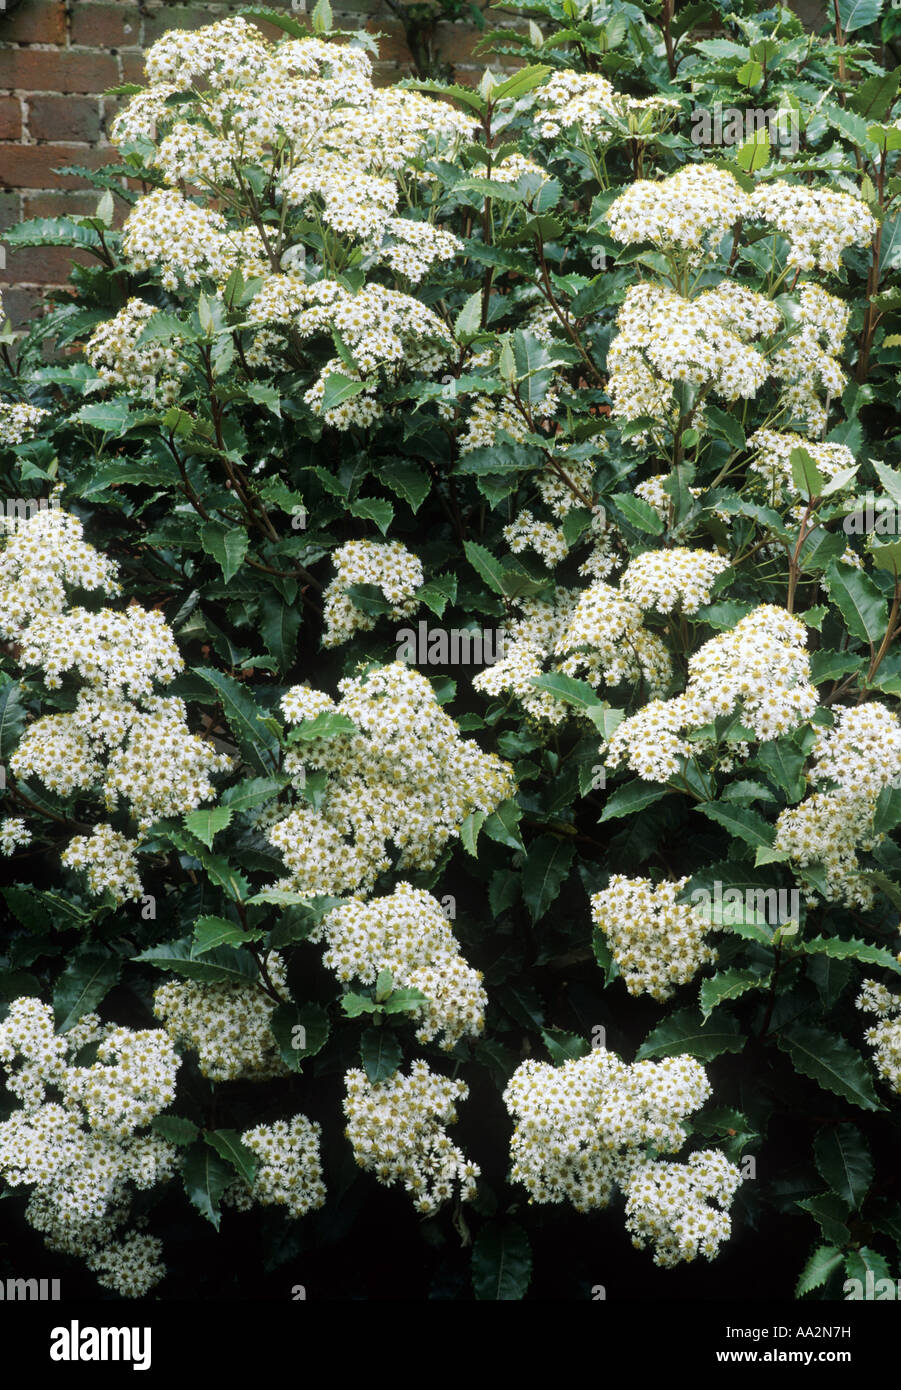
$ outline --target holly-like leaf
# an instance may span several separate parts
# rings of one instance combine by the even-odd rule
[[[769,980],[769,975],[746,969],[729,969],[704,980],[700,989],[699,999],[703,1018],[708,1019],[715,1008],[725,1000],[738,997],[750,990],[765,988]]]
[[[529,910],[533,923],[540,921],[558,896],[563,883],[569,874],[575,850],[571,843],[555,837],[542,836],[530,845],[525,863],[522,870],[522,889],[524,901]]]
[[[403,1054],[402,1049],[394,1033],[388,1027],[372,1027],[365,1030],[361,1038],[361,1059],[369,1081],[374,1084],[385,1080],[395,1073],[402,1060]]]
[[[201,527],[200,536],[202,547],[219,565],[222,571],[224,582],[229,583],[242,565],[249,543],[249,538],[245,529],[241,526],[213,521],[208,521]]]
[[[846,1123],[821,1129],[814,1142],[814,1152],[817,1169],[831,1190],[852,1210],[859,1210],[872,1182],[874,1169],[869,1147],[860,1130],[853,1124]]]
[[[259,1164],[259,1157],[243,1143],[235,1130],[221,1129],[205,1133],[204,1139],[244,1180],[249,1187],[253,1186]]]
[[[74,952],[56,983],[53,1000],[57,1031],[64,1034],[85,1014],[95,1009],[119,980],[122,959],[100,945],[85,945]]]
[[[490,1221],[482,1230],[474,1243],[472,1259],[472,1275],[475,1298],[481,1301],[517,1301],[524,1298],[530,1283],[532,1268],[532,1255],[528,1237],[521,1226],[511,1221]]]
[[[871,1075],[861,1055],[841,1036],[824,1028],[795,1022],[776,1034],[777,1045],[790,1056],[796,1071],[814,1080],[823,1088],[866,1110],[872,1111],[884,1109],[875,1093]]]
[[[794,1295],[799,1298],[826,1283],[832,1272],[841,1265],[843,1256],[841,1249],[833,1245],[821,1245],[815,1249],[802,1270]]]
[[[317,1054],[328,1039],[330,1027],[327,1013],[321,1005],[314,1003],[298,1005],[286,1002],[276,1007],[270,1019],[270,1028],[275,1038],[282,1061],[293,1071],[300,1071],[304,1059]]]
[[[229,807],[218,806],[209,808],[204,808],[185,814],[184,822],[189,831],[204,843],[208,849],[212,849],[213,838],[230,824],[233,812]]]
[[[190,1148],[185,1157],[182,1173],[183,1183],[188,1197],[195,1209],[219,1231],[221,1221],[220,1202],[223,1194],[234,1180],[234,1168],[206,1143],[200,1142]]]
[[[669,1016],[650,1033],[636,1054],[636,1060],[687,1054],[709,1061],[723,1052],[739,1052],[745,1045],[744,1033],[740,1032],[738,1022],[729,1014],[713,1013],[704,1021],[692,1009],[681,1009]]]

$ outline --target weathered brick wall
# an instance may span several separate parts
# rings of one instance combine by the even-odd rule
[[[245,8],[249,0],[198,0],[189,4],[158,0],[20,0],[18,7],[5,12],[0,0],[0,282],[6,313],[19,325],[37,309],[44,287],[65,283],[71,253],[57,248],[2,249],[2,232],[23,220],[40,216],[81,215],[95,211],[98,196],[81,179],[53,172],[59,166],[99,167],[115,156],[106,135],[119,101],[102,95],[110,87],[143,80],[143,50],[170,28],[197,28]],[[403,28],[382,0],[332,0],[335,25],[382,34],[377,72],[385,82],[411,70]],[[478,69],[471,52],[480,31],[472,24],[439,24],[436,35],[443,59],[455,65],[457,79],[464,81]],[[290,12],[302,9],[297,0],[263,0],[267,8]],[[489,18],[490,27],[505,21],[496,11]]]

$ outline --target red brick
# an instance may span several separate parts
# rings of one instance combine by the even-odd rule
[[[29,194],[23,196],[24,209],[22,219],[95,216],[101,195],[101,190],[81,191],[74,190]],[[114,225],[120,227],[130,212],[130,205],[118,198],[114,200]],[[0,195],[0,219],[2,219],[2,199],[12,195]]]
[[[381,66],[390,63],[409,67],[411,63],[411,56],[407,47],[403,27],[396,21],[379,22],[370,20],[365,26],[366,31],[372,34],[380,33],[378,61]]]
[[[166,32],[177,29],[194,30],[208,25],[220,19],[228,17],[229,11],[222,9],[219,13],[193,6],[164,3],[145,7],[144,13],[143,44],[146,49]]]
[[[56,93],[98,93],[119,83],[119,70],[116,58],[112,56],[85,53],[44,51],[27,49],[0,49],[0,89],[12,89]]]
[[[77,188],[84,185],[77,177],[54,174],[52,170],[58,166],[74,164],[95,168],[110,161],[110,150],[73,145],[8,145],[3,150],[0,162],[0,187],[40,189],[65,188]]]
[[[0,97],[0,140],[14,140],[21,138],[22,130],[21,106],[18,99],[14,97]]]
[[[94,214],[101,194],[93,191],[72,191],[43,192],[23,195],[23,221],[35,218],[79,217]]]
[[[123,52],[121,56],[122,83],[145,84],[144,61],[143,54],[128,52]]]
[[[65,0],[28,0],[20,8],[0,22],[0,41],[12,43],[49,43],[64,44],[66,35],[66,11]]]
[[[28,128],[31,137],[38,140],[96,143],[101,137],[101,122],[98,98],[67,96],[63,97],[33,96],[28,101]]]
[[[7,248],[5,276],[10,284],[64,284],[68,280],[73,259],[84,265],[92,263],[93,259],[87,252],[74,252],[64,247],[34,247],[18,249]]]
[[[76,46],[86,46],[104,49],[115,49],[138,46],[140,42],[140,12],[135,5],[96,3],[91,0],[78,0],[73,9],[70,42]]]
[[[19,223],[22,219],[20,204],[20,195],[16,193],[1,193],[0,198],[0,232]]]
[[[20,330],[32,320],[41,316],[42,298],[40,291],[8,288],[9,282],[4,271],[0,271],[0,287],[3,293],[3,311],[0,318],[8,317],[12,324],[13,329]]]

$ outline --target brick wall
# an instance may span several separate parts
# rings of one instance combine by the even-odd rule
[[[2,231],[28,218],[93,213],[99,196],[79,178],[53,172],[66,164],[96,168],[116,157],[107,139],[108,125],[121,102],[102,95],[107,88],[143,80],[143,51],[167,29],[200,27],[243,9],[250,0],[197,0],[189,4],[160,0],[18,0],[0,1],[0,282],[6,314],[19,326],[38,309],[44,287],[65,284],[71,254],[63,248],[2,249]],[[384,82],[411,71],[403,27],[381,0],[332,0],[335,25],[382,34],[377,72]],[[443,60],[455,64],[457,80],[465,81],[479,69],[471,54],[479,29],[467,24],[440,24],[436,36]],[[262,0],[267,8],[290,12],[301,9],[300,0]],[[496,11],[489,18],[489,28],[504,20]]]

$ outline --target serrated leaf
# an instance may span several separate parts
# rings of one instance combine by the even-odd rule
[[[770,847],[775,829],[749,808],[716,802],[708,802],[695,806],[696,810],[702,813],[725,829],[734,837],[740,838],[750,845]]]
[[[253,1186],[259,1165],[259,1157],[243,1143],[236,1131],[228,1129],[210,1130],[204,1134],[204,1141],[241,1176],[249,1187]]]
[[[192,953],[195,958],[224,945],[237,946],[250,940],[258,939],[265,935],[265,931],[245,932],[238,925],[211,914],[197,919],[195,924],[192,947]]]
[[[407,502],[415,514],[429,493],[432,485],[430,477],[423,468],[409,460],[396,459],[379,464],[376,471],[379,480]]]
[[[864,1137],[855,1125],[846,1123],[821,1129],[814,1142],[814,1152],[817,1169],[825,1182],[849,1209],[858,1211],[872,1183],[874,1169],[869,1147]]]
[[[198,1137],[200,1133],[198,1126],[188,1119],[172,1115],[164,1115],[153,1116],[150,1127],[167,1142],[179,1146],[186,1146],[193,1143]]]
[[[242,986],[254,984],[259,980],[259,970],[253,956],[247,951],[240,948],[222,947],[207,951],[200,957],[193,955],[193,942],[182,940],[156,945],[147,949],[132,959],[181,976],[188,979],[209,983],[221,983]]]
[[[394,1033],[388,1027],[372,1027],[365,1030],[361,1037],[360,1050],[362,1062],[369,1081],[374,1084],[384,1081],[395,1073],[403,1058],[402,1049]]]
[[[669,794],[671,789],[636,779],[615,790],[608,796],[602,813],[599,819],[599,823],[639,813]]]
[[[228,725],[245,761],[257,772],[265,775],[270,774],[277,763],[280,750],[279,740],[263,721],[263,712],[257,706],[249,689],[233,678],[212,667],[193,667],[190,672],[213,690],[222,706]]]
[[[878,645],[885,633],[888,617],[886,600],[870,579],[861,571],[833,560],[825,571],[824,582],[830,599],[840,611],[851,634],[866,642]]]
[[[596,691],[584,681],[571,677],[559,672],[552,672],[531,678],[530,683],[534,687],[548,692],[557,698],[578,708],[585,710],[600,704]]]
[[[563,883],[569,874],[575,850],[571,843],[555,837],[541,836],[529,846],[528,854],[522,870],[522,888],[523,898],[530,913],[533,924],[541,920],[558,896]]]
[[[769,981],[770,976],[753,970],[729,969],[703,981],[700,989],[699,998],[703,1019],[708,1019],[715,1008],[725,1000],[738,997],[751,990],[765,988]]]
[[[223,1194],[234,1180],[233,1167],[208,1145],[201,1142],[191,1148],[186,1155],[182,1171],[183,1182],[187,1196],[196,1210],[219,1231],[221,1221],[220,1202]]]
[[[456,339],[466,345],[481,331],[482,300],[483,296],[481,290],[471,294],[457,315],[454,325],[454,332]]]
[[[542,1036],[553,1063],[558,1066],[567,1061],[585,1056],[590,1050],[590,1045],[585,1037],[567,1032],[561,1029],[542,1029]]]
[[[495,812],[488,816],[484,823],[484,832],[493,840],[515,850],[526,852],[518,827],[523,811],[514,800],[508,799],[500,804]]]
[[[386,534],[394,518],[394,505],[386,499],[370,498],[360,498],[349,504],[349,512],[356,517],[374,522],[382,534]]]
[[[826,1193],[799,1201],[796,1206],[812,1215],[818,1224],[824,1240],[838,1246],[844,1246],[850,1239],[850,1231],[843,1220],[848,1214],[847,1207],[832,1193]]]
[[[803,1269],[796,1287],[795,1296],[799,1298],[826,1283],[831,1273],[841,1265],[843,1256],[841,1249],[832,1245],[820,1245],[810,1256]]]
[[[367,389],[367,383],[349,378],[341,373],[331,372],[325,380],[322,398],[320,404],[320,410],[322,414],[326,414],[346,401],[359,395]]]
[[[56,983],[53,996],[54,1013],[58,1033],[65,1033],[86,1013],[93,1011],[118,981],[121,970],[121,959],[101,946],[87,945],[76,950]]]
[[[808,955],[821,954],[834,959],[842,959],[853,958],[869,964],[875,964],[901,975],[901,964],[895,956],[885,949],[873,946],[855,938],[819,937],[800,940],[796,945]]]
[[[659,1057],[680,1055],[685,1053],[708,1061],[724,1052],[739,1052],[745,1046],[745,1037],[739,1030],[738,1021],[728,1014],[712,1014],[704,1021],[692,1009],[681,1009],[669,1016],[650,1033],[638,1050],[636,1057],[638,1061]]]
[[[528,1237],[522,1227],[512,1221],[491,1221],[484,1226],[474,1244],[472,1258],[472,1276],[475,1299],[482,1301],[517,1301],[524,1298],[531,1278],[532,1258]]]
[[[184,822],[188,830],[205,844],[208,849],[212,849],[212,843],[217,833],[226,828],[230,824],[233,812],[229,807],[217,806],[209,808],[203,808],[189,813],[184,816]]]
[[[327,1041],[330,1029],[328,1015],[323,1007],[316,1003],[298,1004],[286,1002],[276,1007],[270,1019],[270,1029],[275,1039],[281,1059],[291,1071],[300,1072],[303,1060],[318,1053]]]
[[[641,498],[626,493],[612,495],[609,500],[625,517],[632,526],[645,533],[660,535],[664,529],[664,522],[657,511]]]
[[[837,7],[843,31],[847,34],[853,31],[870,25],[876,22],[882,12],[883,0],[836,0]]]
[[[879,1110],[884,1108],[876,1096],[871,1075],[861,1055],[841,1036],[822,1028],[795,1022],[776,1034],[777,1045],[790,1056],[796,1071],[814,1080],[823,1088],[866,1110]]]
[[[468,540],[464,545],[466,556],[469,562],[483,580],[493,592],[503,595],[506,591],[504,570],[497,559],[484,547]]]
[[[478,810],[468,814],[460,828],[460,839],[466,852],[474,858],[477,853],[477,838],[486,818],[486,813]]]

